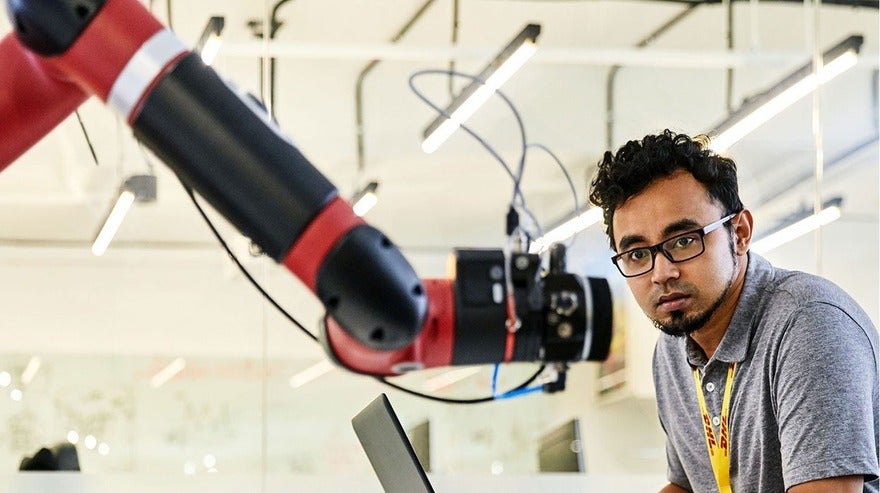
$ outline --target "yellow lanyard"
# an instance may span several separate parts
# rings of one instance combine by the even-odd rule
[[[704,398],[699,370],[694,368],[694,376],[697,395],[702,415],[705,438],[712,467],[720,493],[731,493],[730,478],[730,457],[729,452],[730,448],[729,429],[729,406],[736,364],[732,362],[729,366],[723,399],[719,431],[719,438],[716,440],[712,422]]]

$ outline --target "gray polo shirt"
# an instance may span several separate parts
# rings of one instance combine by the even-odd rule
[[[865,492],[878,492],[880,377],[878,366],[878,333],[866,313],[845,293],[830,281],[808,274],[775,268],[759,256],[750,252],[744,287],[731,323],[713,357],[707,361],[703,351],[688,337],[678,338],[662,334],[655,348],[653,369],[659,415],[667,437],[668,481],[697,492],[718,491],[705,444],[692,367],[700,368],[703,373],[702,386],[710,416],[720,416],[729,363],[737,362],[730,407],[731,483],[734,492],[782,492],[797,484],[817,479],[847,475],[866,475]]]

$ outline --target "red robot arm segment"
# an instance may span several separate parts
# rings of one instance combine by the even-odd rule
[[[14,35],[8,34],[0,42],[0,59],[4,68],[0,71],[0,138],[3,142],[0,146],[0,171],[12,162],[41,139],[66,118],[87,99],[88,95],[75,84],[50,76],[39,57],[29,52]]]
[[[325,336],[322,340],[326,350],[338,363],[353,371],[364,374],[383,376],[390,376],[413,370],[454,365],[453,356],[455,329],[455,304],[453,296],[453,280],[425,280],[424,285],[430,302],[426,322],[418,337],[411,345],[395,351],[377,351],[359,344],[329,316],[324,319]]]
[[[611,332],[611,295],[605,280],[586,280],[564,272],[564,263],[551,261],[550,273],[541,274],[539,257],[523,253],[511,258],[499,251],[458,250],[455,280],[420,280],[409,263],[386,236],[357,217],[335,188],[248,98],[238,94],[146,10],[138,0],[6,0],[17,31],[0,41],[0,137],[0,171],[36,142],[93,93],[122,113],[138,138],[191,187],[274,260],[286,266],[313,291],[328,310],[322,340],[331,356],[356,373],[390,375],[417,368],[513,361],[568,361],[605,359]],[[517,315],[523,323],[513,339],[505,327],[507,288],[501,278],[509,261]]]
[[[36,59],[34,73],[74,82],[83,93],[94,94],[111,104],[125,116],[138,138],[241,231],[258,244],[268,255],[292,269],[318,296],[335,318],[359,344],[378,350],[395,350],[408,346],[422,332],[428,301],[420,280],[406,260],[385,236],[359,219],[333,186],[249,100],[239,95],[155,19],[137,0],[45,1],[8,0],[18,36],[33,53],[18,48],[16,53]],[[66,32],[55,35],[56,19]],[[69,113],[76,105],[58,111]],[[25,147],[40,137],[36,134]]]

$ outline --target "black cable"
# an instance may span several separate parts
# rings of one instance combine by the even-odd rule
[[[276,302],[272,296],[264,289],[240,262],[237,257],[231,250],[197,200],[193,191],[178,175],[178,179],[199,213],[227,254],[250,283],[260,292],[262,296],[286,318],[314,341],[318,343],[318,338],[307,329],[295,318]],[[489,402],[500,398],[504,395],[472,399],[453,399],[434,396],[403,387],[389,381],[384,377],[375,377],[376,380],[402,392],[415,396],[439,402],[454,404],[476,404]],[[534,375],[524,382],[508,392],[524,388],[531,384],[545,369],[545,365],[542,364]]]
[[[523,121],[520,113],[511,100],[500,89],[496,89],[496,93],[500,96],[514,115],[519,129],[523,146],[516,175],[500,156],[495,149],[466,125],[462,124],[459,126],[464,130],[481,145],[500,163],[514,183],[514,195],[509,206],[516,208],[515,202],[517,197],[521,201],[519,210],[528,216],[537,229],[537,237],[543,236],[543,229],[536,217],[528,207],[521,189],[521,182],[523,177],[526,153],[529,146],[544,150],[554,159],[562,171],[573,193],[575,204],[574,211],[580,209],[576,190],[569,173],[561,161],[549,148],[540,143],[531,144],[527,143]],[[409,80],[410,87],[416,96],[442,116],[451,119],[451,115],[444,109],[439,107],[431,101],[420,91],[415,86],[414,79],[423,75],[438,75],[459,76],[474,81],[485,83],[481,78],[468,74],[462,73],[451,70],[437,70],[423,70],[413,73]]]
[[[570,175],[567,169],[555,153],[550,149],[544,145],[539,143],[529,143],[526,148],[536,148],[545,151],[556,163],[562,172],[569,186],[574,202],[573,213],[577,213],[580,207],[579,199],[576,188]],[[568,246],[572,245],[577,234],[575,234],[568,239]],[[542,229],[539,233],[539,238],[544,236]]]
[[[91,140],[80,114],[78,110],[75,110],[75,113],[84,136],[96,166],[99,166],[99,164],[97,156]]]
[[[519,129],[522,143],[522,150],[519,169],[516,175],[493,147],[466,125],[462,123],[460,127],[485,148],[502,166],[514,182],[514,191],[510,206],[515,206],[515,199],[519,197],[521,205],[526,209],[526,201],[520,186],[524,160],[522,156],[525,152],[527,141],[525,133],[525,127],[520,114],[512,102],[500,89],[496,89],[495,94],[502,98],[514,115]],[[433,69],[428,69],[415,72],[409,77],[409,86],[416,96],[439,114],[451,120],[451,114],[444,109],[438,106],[416,87],[414,80],[419,77],[426,75],[444,75],[461,77],[484,84],[484,80],[476,76],[451,70]]]
[[[569,172],[555,153],[545,145],[538,143],[527,143],[524,126],[520,113],[510,99],[499,89],[494,90],[504,101],[513,113],[520,131],[523,145],[523,149],[516,174],[513,173],[509,167],[492,147],[467,126],[463,124],[459,126],[475,139],[494,157],[499,161],[507,173],[514,181],[514,197],[511,204],[513,208],[515,199],[519,197],[522,209],[531,219],[539,230],[541,230],[540,224],[525,203],[525,198],[521,188],[521,182],[524,172],[525,158],[528,147],[539,148],[551,156],[562,172],[571,190],[574,201],[574,211],[578,210],[580,206],[577,191]],[[452,116],[444,109],[439,107],[431,101],[420,91],[415,87],[414,80],[417,76],[438,74],[462,77],[485,84],[483,80],[478,77],[450,70],[421,70],[412,74],[409,80],[409,85],[418,98],[427,104],[438,113],[450,120]]]
[[[519,390],[525,388],[537,379],[537,378],[544,370],[547,365],[541,364],[537,371],[526,381],[514,388],[498,395],[489,397],[468,399],[459,399],[445,398],[422,393],[402,387],[398,385],[388,381],[386,377],[374,377],[378,381],[398,390],[411,395],[439,402],[454,404],[477,404],[489,402],[501,399],[507,393]]]
[[[148,168],[148,173],[151,175],[155,175],[155,171],[154,167],[147,154],[146,148],[143,143],[139,140],[136,141],[140,150],[143,158]]]
[[[559,167],[568,183],[573,196],[574,204],[573,213],[577,213],[580,208],[579,199],[576,188],[570,175],[567,169],[558,157],[553,153],[551,149],[540,143],[530,143],[527,147],[532,147],[540,149],[549,154]],[[568,243],[570,247],[574,240],[574,235],[569,239]],[[543,237],[543,231],[539,234]]]
[[[268,301],[286,318],[297,327],[306,335],[314,341],[318,341],[317,336],[313,334],[301,323],[291,315],[272,298],[253,277],[241,263],[222,237],[197,200],[191,187],[184,183],[182,179],[178,175],[178,179],[199,213],[227,254],[246,278],[264,297]]]
[[[574,202],[574,211],[578,210],[580,206],[579,200],[576,188],[570,175],[567,169],[555,153],[550,149],[544,145],[539,143],[529,143],[526,148],[533,147],[545,151],[556,163],[562,172],[571,190]]]

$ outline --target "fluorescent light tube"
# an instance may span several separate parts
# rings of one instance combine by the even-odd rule
[[[495,93],[536,51],[535,41],[540,31],[540,24],[528,24],[481,72],[450,104],[444,111],[450,116],[440,115],[425,129],[422,150],[426,153],[432,153],[441,145]]]
[[[40,368],[41,364],[41,360],[38,356],[34,356],[30,358],[30,359],[26,367],[21,376],[21,384],[26,385],[30,383]]]
[[[222,44],[222,40],[221,36],[225,23],[225,18],[221,16],[212,16],[209,20],[196,46],[196,51],[200,53],[201,58],[206,65],[211,65],[216,57]]]
[[[212,65],[222,45],[222,40],[220,36],[212,34],[208,38],[204,46],[201,50],[200,55],[203,61],[207,65]]]
[[[812,63],[808,63],[763,93],[750,100],[710,131],[711,139],[710,148],[717,153],[724,152],[741,139],[799,100],[811,93],[820,85],[824,84],[856,65],[860,48],[863,42],[863,36],[851,36],[823,54],[823,65],[817,76],[813,71]]]
[[[354,196],[352,200],[352,206],[354,213],[358,216],[362,217],[378,203],[378,197],[376,193],[378,186],[378,182],[373,181],[369,183]]]
[[[574,236],[589,227],[601,221],[603,217],[602,209],[598,207],[592,207],[546,232],[543,236],[536,239],[530,246],[530,253],[540,253],[547,250],[553,243],[562,242]]]
[[[321,360],[321,361],[290,377],[289,381],[289,385],[294,389],[298,388],[328,373],[335,369],[335,365],[327,360]]]
[[[168,365],[153,376],[150,381],[152,388],[159,388],[173,378],[185,368],[186,364],[185,360],[180,357],[175,359]]]
[[[132,175],[123,182],[115,203],[95,239],[92,246],[92,251],[95,256],[102,256],[106,251],[130,208],[134,202],[148,203],[157,200],[157,181],[155,175]]]
[[[466,368],[448,371],[430,378],[424,381],[423,386],[424,389],[431,392],[435,392],[471,377],[477,374],[482,370],[478,367],[469,367],[471,368]]]
[[[839,198],[831,201],[819,212],[797,220],[772,233],[761,238],[753,243],[749,249],[758,253],[765,253],[836,220],[841,217],[841,204],[842,200]]]
[[[110,243],[114,237],[122,223],[125,217],[135,200],[135,193],[128,190],[122,190],[119,195],[115,204],[103,225],[92,246],[92,253],[96,256],[102,256],[106,251]]]

